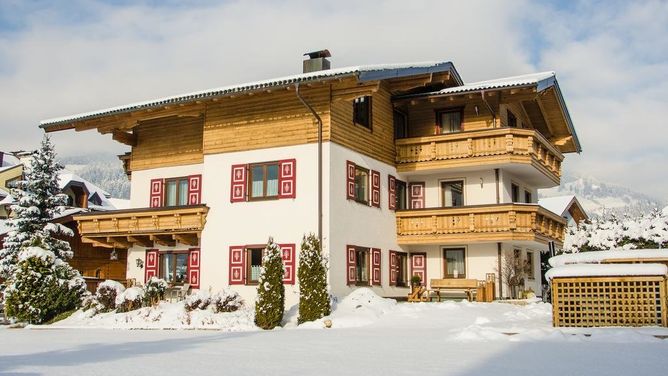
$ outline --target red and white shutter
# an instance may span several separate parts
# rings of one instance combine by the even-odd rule
[[[200,255],[201,253],[199,248],[193,248],[189,250],[188,265],[188,280],[191,287],[195,289],[200,289]]]
[[[229,285],[241,285],[245,284],[245,280],[246,278],[245,274],[246,270],[245,265],[245,246],[230,246],[229,265]]]
[[[158,269],[159,253],[157,249],[147,249],[145,256],[145,284],[152,277],[158,277]]]
[[[346,185],[347,197],[349,199],[355,199],[355,170],[356,164],[350,161],[346,161],[347,181]]]
[[[356,247],[354,246],[348,245],[346,251],[347,266],[346,269],[346,277],[347,285],[354,285],[356,282]]]
[[[199,205],[201,202],[201,191],[202,175],[193,175],[188,177],[188,205]]]
[[[388,186],[389,196],[388,201],[389,199],[389,209],[392,210],[396,210],[396,179],[393,175],[388,175]]]
[[[420,277],[422,282],[423,286],[427,286],[427,282],[426,277],[427,279],[426,266],[426,253],[413,253],[410,255],[411,271],[411,277],[416,275]]]
[[[284,269],[283,284],[295,285],[295,267],[296,263],[295,256],[295,244],[278,244],[281,250]]]
[[[279,161],[279,198],[296,198],[296,160],[294,159],[285,160]]]
[[[420,182],[418,183],[409,183],[410,205],[410,209],[421,209],[425,207],[425,182]]]
[[[150,207],[163,207],[164,187],[164,179],[152,179],[150,183]]]
[[[380,207],[380,190],[381,186],[380,181],[380,173],[377,171],[371,170],[371,205],[375,207]]]
[[[390,260],[389,265],[389,282],[390,286],[395,286],[397,285],[398,269],[398,261],[397,252],[389,250],[389,255]]]
[[[377,248],[371,248],[372,270],[372,285],[376,285],[381,286],[381,250]]]
[[[247,164],[241,164],[239,165],[232,165],[231,180],[231,194],[230,198],[231,202],[237,202],[246,201],[247,179]]]

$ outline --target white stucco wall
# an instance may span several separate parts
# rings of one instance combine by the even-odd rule
[[[430,208],[442,206],[441,182],[448,181],[460,180],[464,181],[464,205],[473,205],[492,204],[496,202],[496,183],[494,170],[487,170],[470,172],[448,173],[442,173],[426,175],[411,175],[407,177],[401,177],[409,182],[425,182],[425,207]]]

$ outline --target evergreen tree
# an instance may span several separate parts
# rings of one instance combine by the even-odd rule
[[[265,251],[262,262],[262,267],[259,279],[257,293],[257,301],[255,307],[255,324],[262,329],[269,330],[279,326],[283,318],[285,302],[285,291],[283,281],[284,269],[280,247],[270,238]]]
[[[298,324],[310,321],[314,321],[330,314],[331,310],[330,302],[327,283],[327,269],[325,261],[322,254],[321,245],[317,237],[312,233],[303,238],[301,246],[298,273],[300,292]]]
[[[10,231],[4,242],[4,249],[0,249],[0,278],[9,279],[17,265],[19,251],[34,242],[34,237],[40,237],[44,248],[54,253],[57,258],[68,261],[72,256],[72,252],[67,242],[52,237],[56,234],[72,235],[71,230],[59,224],[48,223],[60,213],[67,201],[67,196],[61,193],[58,182],[58,173],[63,167],[55,161],[56,155],[52,144],[48,136],[44,136],[40,149],[33,152],[30,162],[24,166],[24,173],[25,179],[18,182],[17,187],[11,190],[11,194],[16,204],[12,205],[13,218],[9,220]]]

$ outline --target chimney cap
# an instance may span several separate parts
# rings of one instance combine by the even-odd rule
[[[321,58],[331,57],[331,54],[328,49],[323,49],[325,50],[314,51],[305,53],[303,56],[307,56],[308,55],[310,59]]]

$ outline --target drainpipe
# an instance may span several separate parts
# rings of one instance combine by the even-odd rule
[[[498,253],[497,257],[498,263],[499,285],[499,299],[503,299],[503,288],[502,267],[502,247],[500,242],[497,242],[497,253]]]
[[[492,107],[491,106],[487,101],[485,98],[485,91],[483,90],[481,90],[481,94],[482,100],[493,117],[493,128],[496,127],[496,114]]]
[[[323,123],[320,117],[309,103],[307,103],[300,93],[300,88],[299,83],[295,83],[295,91],[298,98],[301,102],[312,114],[315,118],[318,124],[318,162],[317,160],[318,168],[318,237],[321,247],[323,247],[322,238],[322,209],[323,205],[322,174],[322,155]]]

